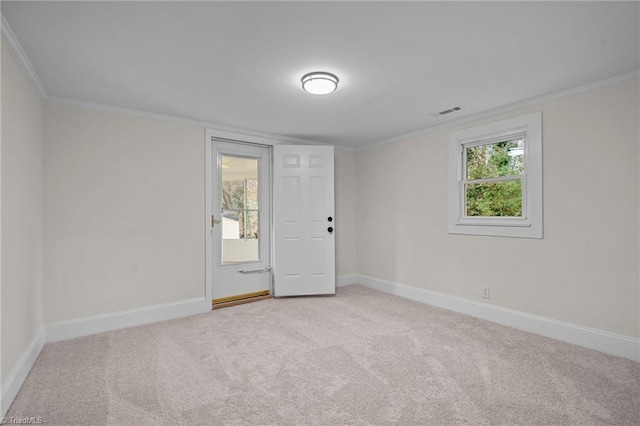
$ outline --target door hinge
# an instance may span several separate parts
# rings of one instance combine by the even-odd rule
[[[214,215],[212,213],[211,218],[211,227],[213,228],[215,225],[216,224],[220,223],[220,220],[216,220]]]

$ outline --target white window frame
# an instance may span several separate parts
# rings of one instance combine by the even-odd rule
[[[542,116],[541,111],[527,115],[516,117],[454,132],[449,135],[449,206],[448,229],[450,234],[460,234],[530,238],[543,238],[542,157]],[[465,215],[466,148],[524,137],[524,170],[521,175],[502,178],[487,179],[490,181],[496,181],[520,179],[522,183],[522,217],[469,217]]]

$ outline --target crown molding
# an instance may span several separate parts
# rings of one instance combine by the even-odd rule
[[[232,134],[236,137],[244,136],[294,144],[311,145],[331,145],[324,143],[306,139],[290,137],[252,130],[202,121],[143,111],[108,105],[95,103],[60,97],[53,96],[48,98],[49,101],[57,103],[112,112],[149,118],[159,120],[195,126],[214,130],[222,134]],[[350,150],[350,148],[344,148]]]
[[[356,150],[357,149],[352,147],[341,145],[333,145],[336,150],[344,151],[355,152]]]
[[[583,85],[573,88],[512,104],[458,119],[405,134],[400,135],[392,138],[357,147],[356,150],[363,150],[404,140],[423,135],[452,128],[460,125],[490,117],[503,113],[527,107],[545,102],[594,90],[611,85],[637,79],[640,75],[640,70],[636,70],[628,73]]]
[[[44,100],[48,99],[48,94],[43,84],[29,59],[5,18],[4,16],[0,14],[1,18],[0,30],[1,32],[1,38],[7,47],[19,66],[37,90],[40,95]]]

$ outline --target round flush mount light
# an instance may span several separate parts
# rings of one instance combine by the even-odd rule
[[[316,95],[325,95],[331,93],[337,89],[338,79],[335,75],[325,72],[313,72],[307,74],[302,77],[302,88],[308,93]]]

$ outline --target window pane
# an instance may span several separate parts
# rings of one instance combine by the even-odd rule
[[[524,170],[524,138],[515,139],[466,148],[467,168],[467,180],[521,175]]]
[[[258,159],[253,158],[237,157],[226,155],[221,155],[221,166],[222,209],[257,209],[258,194],[257,190],[258,186],[257,182],[258,178]]]
[[[259,239],[259,212],[255,211],[243,211],[239,212],[240,232],[240,237],[246,239]]]
[[[239,211],[223,211],[223,239],[259,239],[259,211],[254,211],[241,210]]]
[[[222,262],[227,264],[229,263],[253,261],[259,260],[259,212],[255,211],[250,211],[242,210],[240,211],[224,211],[222,222]]]
[[[466,216],[483,217],[522,217],[522,190],[521,179],[516,180],[471,184],[466,184],[465,192],[466,194]]]
[[[234,181],[223,181],[222,186],[223,189],[222,194],[222,209],[244,209],[244,182],[236,180]]]
[[[258,209],[258,179],[246,179],[246,209]]]
[[[222,215],[223,216],[222,223],[222,239],[240,239],[239,215],[237,211],[224,211]]]

